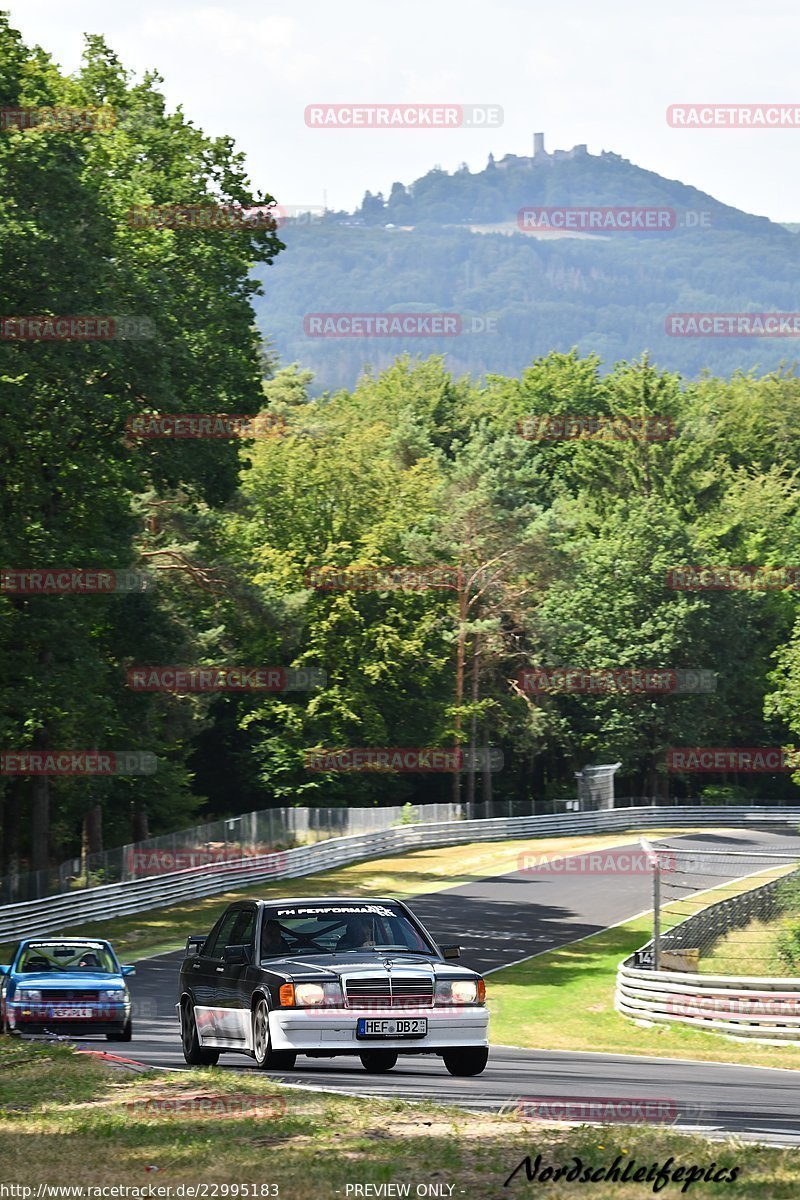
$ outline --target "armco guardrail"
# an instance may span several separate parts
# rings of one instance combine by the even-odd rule
[[[363,835],[341,837],[272,854],[209,865],[138,880],[131,880],[0,908],[0,943],[23,936],[64,931],[86,921],[99,921],[173,905],[186,900],[213,895],[270,880],[295,878],[370,858],[443,845],[558,835],[569,835],[671,827],[795,824],[800,820],[800,811],[781,808],[708,806],[695,808],[651,807],[564,814],[407,825]]]
[[[377,832],[408,821],[437,822],[458,820],[485,814],[467,813],[463,804],[441,803],[367,808],[353,806],[333,808],[297,806],[253,811],[77,857],[38,871],[15,872],[0,878],[0,906],[22,903],[73,892],[78,887],[93,887],[191,868],[235,857],[237,849],[242,856],[262,855],[333,838]]]
[[[639,1022],[681,1024],[740,1038],[756,1038],[767,1041],[800,1042],[800,979],[779,977],[721,976],[678,971],[652,970],[652,941],[618,967],[615,1007],[623,1015]],[[730,930],[745,925],[750,919],[768,917],[775,910],[778,887],[788,879],[798,880],[798,872],[772,880],[748,891],[708,906],[662,935],[662,951],[707,945]]]
[[[656,972],[630,967],[623,962],[618,969],[616,1007],[621,1014],[637,1021],[688,1025],[740,1038],[756,1038],[768,1041],[800,1041],[800,979],[745,976],[738,977],[703,975],[691,973]]]

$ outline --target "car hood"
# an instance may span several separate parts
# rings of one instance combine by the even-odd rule
[[[79,972],[44,972],[40,973],[30,972],[16,974],[12,977],[16,986],[22,986],[40,990],[57,989],[89,990],[100,989],[115,989],[124,986],[124,979],[119,975],[83,971]]]
[[[347,974],[386,974],[390,969],[392,974],[411,973],[415,975],[427,975],[441,979],[476,974],[468,968],[463,967],[457,968],[439,960],[424,955],[363,952],[313,954],[305,956],[295,953],[282,958],[262,959],[261,968],[275,973],[295,977],[306,976],[338,978]]]

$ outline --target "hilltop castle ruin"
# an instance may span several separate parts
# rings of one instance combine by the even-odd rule
[[[498,162],[494,163],[497,169],[505,169],[511,165],[525,165],[529,167],[549,165],[555,162],[589,155],[587,144],[578,144],[569,150],[556,150],[549,154],[545,149],[543,132],[536,132],[533,136],[533,157],[520,156],[512,154],[507,154]]]

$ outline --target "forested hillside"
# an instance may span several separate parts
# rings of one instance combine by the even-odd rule
[[[357,214],[331,213],[309,224],[290,219],[281,233],[292,251],[258,274],[265,284],[265,296],[256,303],[260,329],[271,336],[283,362],[303,361],[316,372],[315,391],[353,385],[366,365],[385,367],[397,352],[444,353],[454,372],[518,374],[534,356],[576,346],[582,354],[597,353],[605,370],[648,349],[664,367],[694,378],[706,369],[726,375],[736,368],[769,369],[798,358],[798,338],[678,337],[668,335],[664,325],[670,312],[799,311],[800,239],[784,227],[739,211],[691,187],[637,167],[614,154],[586,155],[534,165],[521,158],[474,173],[434,170],[408,187],[396,182],[387,200],[368,194]],[[319,312],[404,312],[421,310],[460,313],[469,330],[474,317],[479,331],[441,338],[316,338],[305,333],[304,315]],[[519,211],[531,206],[603,206],[664,208],[675,213],[674,229],[535,237],[519,229]]]

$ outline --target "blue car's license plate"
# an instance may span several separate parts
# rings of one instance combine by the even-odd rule
[[[375,1038],[422,1037],[427,1036],[427,1018],[359,1018],[357,1022],[357,1037],[362,1038],[377,1037]]]

